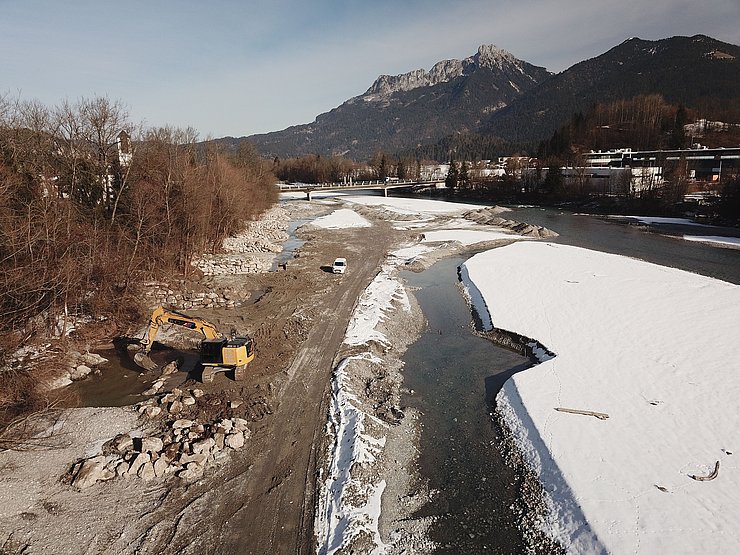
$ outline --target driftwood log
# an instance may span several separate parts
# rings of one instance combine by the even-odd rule
[[[568,408],[560,407],[554,407],[556,411],[596,417],[601,420],[605,420],[609,418],[609,414],[585,410]]]
[[[690,475],[691,478],[697,481],[708,481],[712,480],[716,478],[718,474],[720,466],[720,461],[718,460],[715,464],[714,470],[710,474],[706,476]]]

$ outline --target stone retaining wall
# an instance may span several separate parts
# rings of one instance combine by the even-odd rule
[[[192,265],[196,267],[206,276],[255,273],[265,272],[270,270],[276,255],[282,251],[284,242],[288,239],[289,216],[287,211],[279,206],[275,206],[263,214],[259,220],[248,223],[246,229],[238,235],[226,238],[222,246],[224,253],[220,254],[206,254],[193,261]]]

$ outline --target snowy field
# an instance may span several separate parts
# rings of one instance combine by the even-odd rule
[[[480,206],[476,205],[426,199],[372,196],[346,196],[341,199],[349,202],[361,204],[369,206],[379,206],[401,214],[425,214],[429,215],[452,214],[483,208]]]
[[[464,264],[463,278],[484,322],[489,314],[494,326],[538,340],[556,356],[509,379],[497,399],[499,410],[532,468],[543,481],[551,514],[542,526],[572,553],[740,553],[740,470],[740,377],[737,348],[740,337],[740,287],[717,280],[624,257],[556,244],[526,241],[481,253]],[[592,415],[555,411],[556,407],[601,413],[601,418]],[[719,462],[719,471],[715,479],[702,481],[691,477],[709,477]]]

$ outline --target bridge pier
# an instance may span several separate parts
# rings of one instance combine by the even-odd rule
[[[310,201],[312,200],[311,196],[312,190],[307,190],[306,192],[307,196],[307,200]]]
[[[388,195],[388,189],[387,187],[383,187],[384,198],[385,197],[389,196]]]

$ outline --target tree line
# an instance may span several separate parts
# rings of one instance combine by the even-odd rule
[[[339,156],[328,157],[319,155],[310,155],[293,158],[281,159],[277,157],[273,160],[272,171],[277,178],[286,182],[317,183],[332,183],[354,181],[384,180],[388,177],[396,177],[400,179],[415,179],[419,177],[422,162],[417,158],[405,156],[391,156],[382,151],[378,151],[365,163],[358,163],[346,158]]]
[[[2,96],[0,100],[0,314],[0,358],[38,332],[46,333],[65,326],[65,320],[77,314],[110,322],[125,322],[136,314],[139,298],[138,284],[143,280],[189,274],[194,255],[217,251],[225,237],[239,230],[277,200],[277,191],[271,169],[247,142],[235,152],[225,153],[211,143],[199,143],[195,130],[166,127],[147,128],[133,124],[123,103],[104,97],[86,98],[49,107],[40,103]]]

